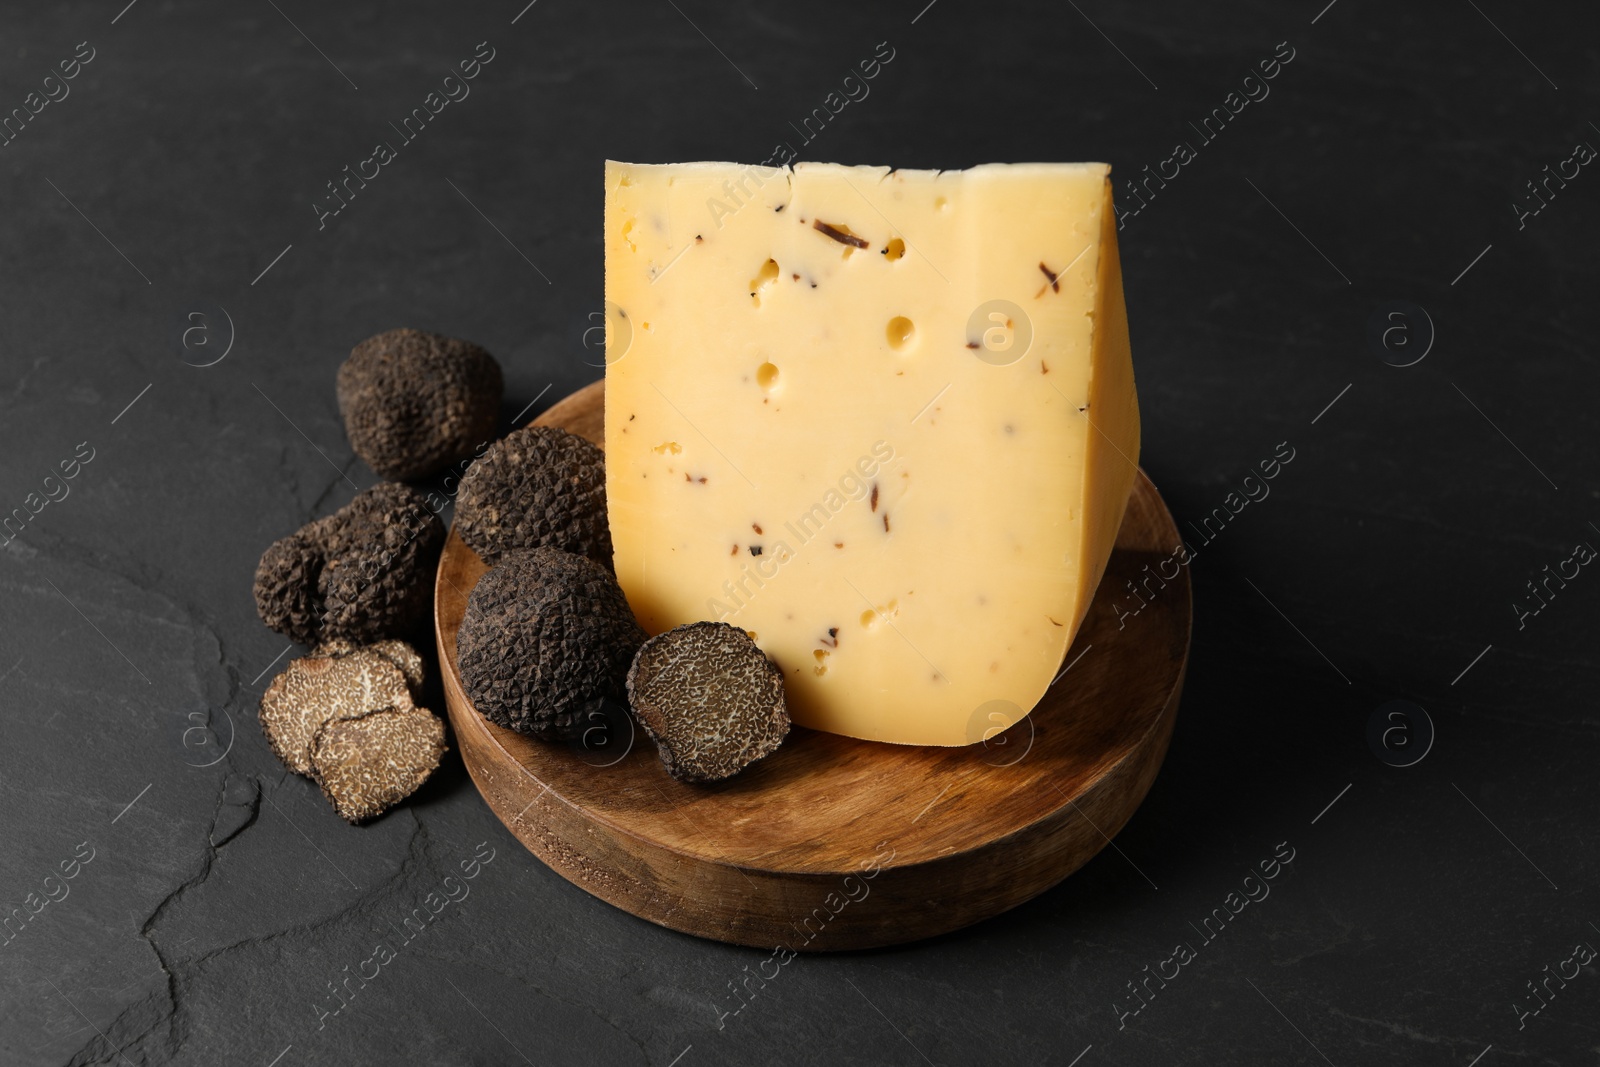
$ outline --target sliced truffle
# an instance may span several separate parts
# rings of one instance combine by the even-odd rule
[[[319,727],[312,746],[311,764],[312,776],[339,815],[353,824],[373,818],[413,793],[433,773],[446,749],[443,723],[429,711],[409,705],[380,708],[353,718],[332,718]]]
[[[314,778],[340,815],[353,823],[371,818],[410,794],[436,769],[444,749],[444,724],[428,710],[414,706],[415,691],[422,681],[422,662],[416,651],[402,641],[385,641],[368,647],[334,640],[306,657],[295,659],[271,684],[261,700],[260,716],[263,729],[275,753],[290,769]]]
[[[491,565],[509,550],[550,547],[585,556],[611,566],[612,548],[606,510],[604,452],[587,440],[559,428],[531,426],[516,431],[491,446],[464,474],[456,500],[455,529],[468,545]]]
[[[342,657],[358,652],[374,653],[388,660],[401,670],[414,696],[419,692],[424,680],[424,666],[422,658],[412,646],[403,641],[390,639],[363,646],[342,640],[333,640],[324,643],[313,650],[312,655]]]
[[[399,668],[406,679],[414,698],[419,692],[424,682],[424,664],[421,656],[406,642],[391,639],[377,642],[366,647],[368,651],[383,656]]]
[[[587,713],[598,709],[608,695],[621,699],[626,669],[645,637],[612,573],[592,560],[550,547],[506,552],[497,566],[487,572],[473,589],[456,640],[464,689],[479,713],[498,725],[549,741],[580,738],[588,722]]]
[[[377,473],[388,479],[410,480],[425,477],[468,455],[494,435],[503,391],[503,377],[499,365],[486,350],[470,342],[413,329],[397,329],[381,333],[356,345],[336,376],[338,403],[353,450]]]
[[[412,704],[413,697],[406,673],[387,656],[371,650],[358,648],[339,654],[316,653],[294,660],[274,679],[262,697],[259,714],[263,730],[275,754],[295,773],[312,774],[312,746],[318,730],[330,720],[358,717],[379,708]]]
[[[648,640],[639,650],[627,676],[629,702],[643,729],[656,741],[664,767],[673,777],[686,782],[706,782],[728,778],[777,749],[790,729],[781,672],[742,629],[719,622],[697,622],[675,628]]]
[[[431,597],[431,571],[445,536],[445,528],[419,492],[399,483],[385,482],[366,490],[333,515],[316,520],[267,548],[257,568],[254,591],[259,613],[268,626],[298,642],[312,645],[329,640],[367,642],[410,633],[424,621]]]

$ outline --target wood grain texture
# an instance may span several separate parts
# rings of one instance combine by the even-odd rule
[[[663,771],[652,744],[638,732],[625,756],[536,741],[485,722],[463,694],[455,639],[471,589],[487,568],[452,531],[441,558],[436,587],[436,633],[449,714],[463,759],[480,791],[502,822],[539,858],[580,888],[642,918],[689,934],[770,949],[842,950],[901,943],[954,930],[1012,908],[1061,881],[1100,851],[1140,804],[1164,759],[1176,712],[1188,654],[1192,604],[1187,569],[1181,566],[1140,612],[1124,583],[1145,578],[1182,542],[1158,492],[1141,471],[1104,580],[1057,680],[1031,715],[999,737],[963,749],[910,747],[863,741],[797,728],[779,751],[728,782],[697,786],[678,783]],[[539,419],[602,443],[603,386],[597,382],[558,403]]]

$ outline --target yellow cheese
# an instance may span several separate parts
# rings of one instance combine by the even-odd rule
[[[721,619],[745,629],[782,669],[792,718],[808,727],[879,741],[931,745],[970,745],[1021,719],[1053,682],[1105,568],[1137,469],[1139,426],[1107,165],[1018,164],[939,172],[813,164],[771,170],[726,164],[606,165],[605,257],[608,312],[605,412],[608,505],[617,576],[644,628],[652,634],[692,620]]]

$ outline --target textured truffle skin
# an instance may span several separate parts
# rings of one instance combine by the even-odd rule
[[[312,776],[338,814],[353,825],[371,819],[406,798],[429,778],[446,750],[443,723],[427,710],[408,705],[376,709],[354,718],[330,719],[319,728],[312,747]]]
[[[661,761],[670,775],[685,782],[711,782],[729,777],[779,748],[790,727],[781,672],[742,629],[720,622],[698,622],[682,625],[650,639],[639,649],[627,676],[628,701],[643,729],[657,744]]]
[[[499,365],[487,351],[470,342],[409,328],[386,331],[357,344],[337,374],[337,399],[352,448],[375,472],[388,479],[409,480],[425,477],[468,455],[494,435],[503,391],[503,377]]]
[[[340,521],[328,525],[324,542],[325,562],[317,585],[325,606],[324,637],[343,637],[364,642],[407,633],[422,621],[430,603],[433,567],[446,535],[445,527],[419,492],[398,483],[386,482],[364,491],[333,517]]]
[[[300,643],[312,644],[320,627],[322,610],[318,586],[323,564],[323,552],[313,529],[314,523],[270,545],[259,561],[254,580],[254,595],[260,617],[268,627]]]
[[[558,428],[531,426],[515,431],[489,448],[464,474],[456,500],[455,530],[487,563],[493,563],[510,550],[551,547],[591,558],[610,568],[612,549],[606,510],[604,456],[602,450],[585,439]]]
[[[400,483],[385,482],[360,493],[341,511],[313,522],[269,547],[257,567],[254,590],[259,615],[268,626],[300,643],[313,644],[336,639],[362,643],[408,633],[421,624],[429,606],[432,568],[447,531],[420,493]]]
[[[598,708],[607,695],[621,697],[624,674],[644,636],[611,572],[590,559],[551,548],[508,551],[473,589],[456,641],[464,690],[479,713],[495,724],[548,741],[579,738],[588,723],[585,713]]]

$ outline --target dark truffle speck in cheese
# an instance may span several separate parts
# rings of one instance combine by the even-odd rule
[[[503,389],[503,374],[497,362],[485,349],[466,341],[408,328],[384,332],[357,344],[337,374],[338,403],[352,448],[372,469],[387,479],[410,480],[426,477],[467,456],[494,436]]]
[[[464,689],[478,712],[495,724],[547,740],[569,740],[580,736],[589,724],[588,714],[599,709],[607,697],[621,698],[627,668],[644,637],[613,574],[593,560],[551,548],[508,551],[473,589],[456,641]]]

